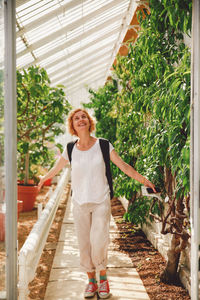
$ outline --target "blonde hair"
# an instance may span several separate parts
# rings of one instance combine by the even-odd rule
[[[79,108],[77,109],[76,109],[70,112],[69,116],[68,117],[68,125],[69,133],[72,135],[76,135],[77,137],[77,132],[75,130],[73,126],[73,118],[76,113],[80,111],[84,112],[87,116],[87,117],[89,120],[90,125],[89,130],[90,133],[94,131],[95,129],[95,123],[93,119],[85,109]]]

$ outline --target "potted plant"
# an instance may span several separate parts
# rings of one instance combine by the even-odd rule
[[[47,146],[47,142],[55,143],[55,137],[64,132],[65,128],[64,123],[67,115],[71,107],[68,101],[67,101],[62,87],[51,87],[47,73],[43,68],[32,66],[27,70],[17,71],[17,139],[18,161],[18,200],[23,200],[23,211],[27,211],[32,210],[38,191],[37,182],[38,184],[38,179],[35,175],[33,165],[50,165],[50,158],[51,156],[49,148]],[[62,146],[59,144],[55,145],[62,150]]]

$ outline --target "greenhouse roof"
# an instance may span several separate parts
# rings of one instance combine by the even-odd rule
[[[17,69],[26,68],[32,65],[39,65],[45,68],[54,86],[60,84],[65,86],[66,93],[69,97],[78,90],[87,87],[97,87],[97,85],[103,85],[109,76],[111,67],[118,52],[123,43],[123,40],[130,26],[131,21],[138,5],[146,1],[128,0],[17,0],[16,3],[17,40],[16,44],[17,62]]]

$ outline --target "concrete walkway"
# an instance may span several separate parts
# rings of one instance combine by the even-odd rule
[[[47,288],[45,298],[44,300],[79,300],[84,299],[84,291],[87,280],[86,274],[81,272],[79,266],[79,254],[76,236],[74,230],[73,218],[71,208],[71,202],[69,198],[63,222],[59,239]],[[141,280],[136,270],[132,266],[131,259],[126,255],[114,250],[114,246],[112,240],[117,237],[117,227],[112,217],[111,222],[110,233],[111,241],[108,254],[108,276],[110,285],[111,295],[109,299],[116,300],[145,300],[149,298]],[[91,299],[99,299],[97,295]]]

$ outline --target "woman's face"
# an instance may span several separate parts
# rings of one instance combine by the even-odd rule
[[[77,134],[78,134],[83,131],[89,131],[90,125],[90,123],[86,113],[82,111],[79,111],[75,113],[72,120],[73,122],[73,127]]]

